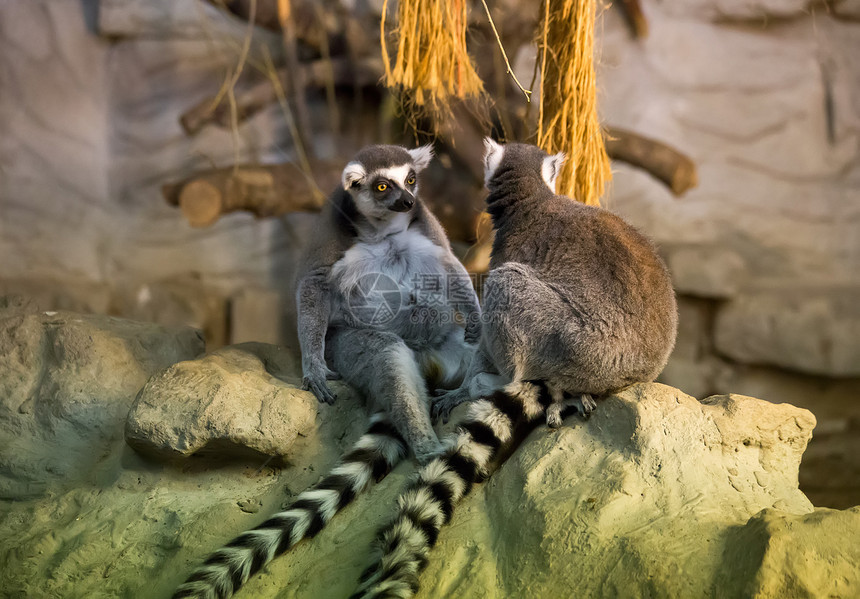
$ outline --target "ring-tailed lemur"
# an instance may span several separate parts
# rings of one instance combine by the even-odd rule
[[[480,334],[480,307],[467,272],[453,254],[442,227],[417,196],[417,175],[433,157],[429,145],[411,151],[398,146],[371,146],[362,150],[343,170],[342,183],[323,212],[320,227],[305,254],[297,281],[298,329],[302,355],[303,383],[322,402],[333,403],[335,399],[325,380],[341,377],[364,395],[374,413],[370,428],[323,481],[301,494],[293,504],[212,554],[179,588],[173,597],[225,598],[232,594],[265,564],[303,538],[314,535],[374,479],[379,480],[410,451],[424,464],[442,449],[432,427],[425,381],[449,389],[460,385]]]
[[[482,335],[479,352],[470,370],[472,375],[490,364],[513,381],[503,389],[472,403],[448,450],[421,470],[417,479],[399,499],[398,516],[379,535],[382,557],[363,574],[356,598],[411,597],[418,587],[418,578],[442,525],[450,519],[454,505],[486,474],[502,448],[508,448],[517,424],[535,422],[545,413],[549,426],[560,426],[563,407],[574,406],[585,416],[594,408],[593,395],[602,395],[640,381],[653,381],[665,365],[674,343],[677,323],[676,301],[667,269],[650,242],[618,217],[605,210],[577,203],[555,193],[555,181],[564,155],[548,156],[533,145],[513,144],[501,146],[489,139],[485,141],[485,173],[488,190],[487,206],[496,232],[489,276],[484,286]],[[469,396],[467,380],[459,389],[439,398],[435,410],[443,416]]]

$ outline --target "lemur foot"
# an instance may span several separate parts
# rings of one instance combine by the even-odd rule
[[[565,406],[561,403],[553,403],[547,408],[546,415],[546,422],[549,427],[555,429],[560,428],[562,424],[562,412]]]
[[[557,429],[562,425],[563,413],[569,408],[575,408],[584,419],[588,418],[595,407],[596,403],[591,395],[587,394],[582,394],[574,397],[566,398],[562,401],[553,403],[547,408],[546,415],[546,420],[547,424],[550,428]]]
[[[451,411],[457,406],[469,400],[470,396],[468,389],[458,388],[458,389],[447,391],[437,396],[432,399],[431,417],[435,423],[440,419],[443,423],[447,423],[449,419]]]
[[[580,414],[584,418],[588,418],[597,405],[593,397],[589,394],[582,394],[571,400],[571,404],[575,406]]]

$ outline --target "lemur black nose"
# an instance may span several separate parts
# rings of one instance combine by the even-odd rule
[[[414,206],[415,200],[414,196],[408,192],[404,190],[391,206],[391,210],[398,212],[405,212],[410,210]]]

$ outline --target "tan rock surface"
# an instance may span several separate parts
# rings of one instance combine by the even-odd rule
[[[744,526],[730,530],[726,536],[723,567],[716,581],[720,596],[761,597],[857,597],[860,590],[860,570],[856,566],[860,561],[860,545],[857,541],[860,530],[860,506],[842,511],[819,508],[812,513],[793,515],[770,509],[764,510],[749,520]]]
[[[723,299],[735,296],[747,282],[748,275],[743,257],[731,249],[721,246],[693,245],[668,249],[666,259],[677,292],[694,296]]]
[[[815,510],[797,487],[797,467],[816,420],[808,411],[740,396],[715,396],[701,403],[671,387],[653,384],[636,386],[601,403],[587,423],[571,418],[559,431],[535,430],[507,464],[458,508],[451,523],[444,528],[422,580],[421,598],[446,597],[504,598],[513,597],[721,597],[750,596],[750,589],[761,589],[761,596],[796,596],[770,592],[806,588],[812,596],[855,596],[860,590],[855,568],[860,511]],[[385,520],[412,467],[403,467],[338,517],[319,536],[276,561],[248,584],[244,597],[347,597],[368,558],[364,552],[379,524]],[[790,539],[802,539],[810,544],[790,547]],[[787,579],[785,566],[797,572]]]
[[[589,422],[571,418],[556,432],[539,426],[494,476],[459,506],[450,525],[444,528],[422,581],[421,597],[515,597],[858,596],[860,585],[856,571],[860,510],[816,510],[797,488],[798,465],[816,421],[807,410],[734,395],[713,397],[700,402],[669,386],[638,385],[601,402]],[[290,445],[287,463],[275,462],[255,451],[228,460],[199,458],[167,463],[146,459],[126,446],[121,436],[127,409],[146,377],[198,346],[153,325],[67,314],[31,314],[27,306],[7,307],[0,322],[4,326],[0,423],[4,459],[0,471],[7,483],[0,506],[0,588],[10,597],[166,597],[199,561],[237,534],[259,523],[321,477],[367,424],[363,408],[343,386],[335,406],[316,405],[309,428]],[[347,597],[368,560],[371,540],[390,514],[396,497],[415,470],[408,461],[337,516],[315,539],[302,543],[251,580],[238,597]],[[288,389],[292,366],[272,345],[250,344],[216,352],[197,362],[201,389],[244,385],[248,389]],[[224,397],[222,411],[238,410]]]
[[[317,401],[313,395],[297,386],[274,377],[266,368],[265,353],[262,358],[254,353],[255,349],[272,347],[262,344],[248,344],[222,348],[199,359],[178,363],[152,377],[141,390],[129,413],[125,431],[127,442],[138,451],[163,458],[187,457],[200,452],[214,453],[224,456],[235,456],[250,451],[264,455],[286,457],[298,436],[307,436],[316,425]],[[282,351],[281,362],[289,362],[289,352]],[[273,366],[278,367],[276,351]]]

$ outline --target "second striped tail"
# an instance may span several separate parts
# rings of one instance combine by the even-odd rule
[[[471,491],[472,485],[488,476],[489,467],[510,444],[518,425],[536,422],[544,413],[548,403],[544,387],[540,383],[521,382],[514,383],[492,395],[472,403],[465,419],[448,441],[451,445],[446,454],[432,461],[420,471],[418,477],[398,499],[398,513],[392,522],[379,533],[379,540],[382,556],[362,576],[358,590],[350,599],[409,599],[418,591],[420,573],[426,566],[430,550],[435,544],[442,526],[450,520],[455,504]]]

